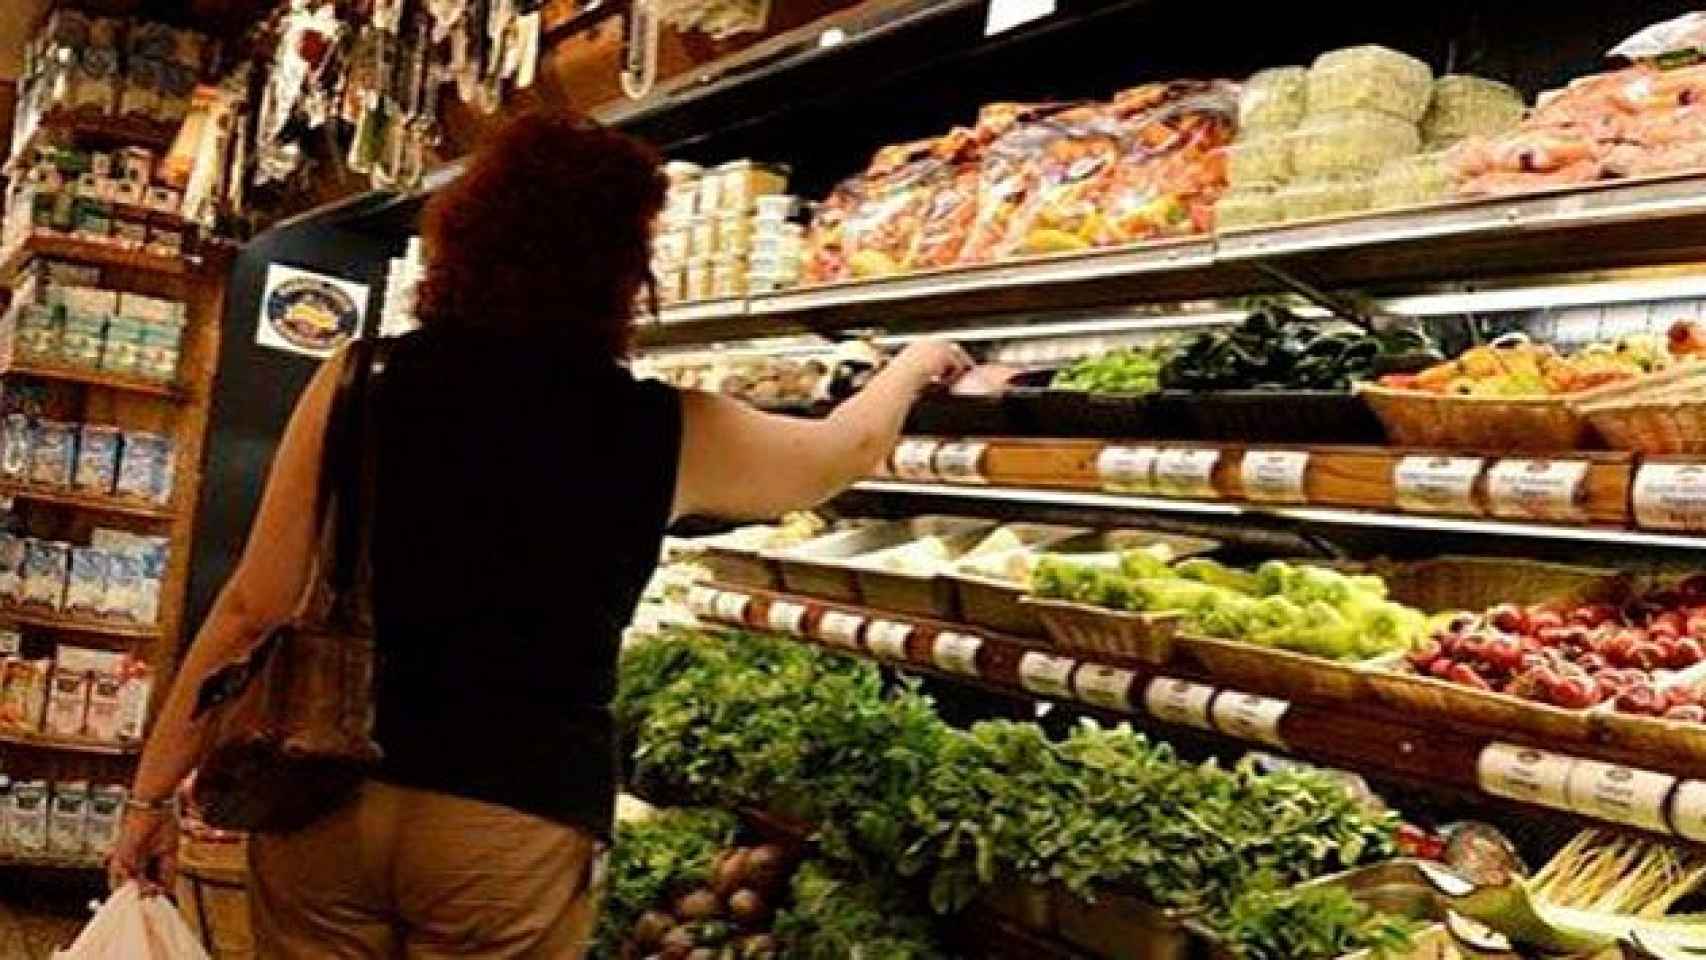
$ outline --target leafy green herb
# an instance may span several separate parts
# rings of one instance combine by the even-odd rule
[[[1220,933],[1233,954],[1243,960],[1328,960],[1367,949],[1377,957],[1402,954],[1410,949],[1420,923],[1404,918],[1379,913],[1355,900],[1343,887],[1328,886],[1288,890],[1255,890],[1236,900]]]
[[[734,838],[736,823],[733,815],[717,810],[665,810],[652,819],[618,824],[611,853],[605,902],[597,928],[598,956],[617,956],[617,949],[641,913],[690,888],[705,885],[710,879],[713,858]]]

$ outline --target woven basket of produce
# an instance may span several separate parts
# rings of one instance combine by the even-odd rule
[[[1133,658],[1150,664],[1161,665],[1171,661],[1175,647],[1175,638],[1182,615],[1174,613],[1132,613],[1065,601],[1026,597],[1022,603],[1034,611],[1054,645],[1063,649],[1087,651]]]
[[[1589,444],[1593,434],[1589,422],[1570,408],[1565,398],[1553,396],[1452,395],[1399,389],[1364,383],[1355,388],[1384,427],[1388,439],[1397,446],[1448,447],[1508,450],[1574,450]]]
[[[1690,364],[1634,381],[1600,388],[1571,397],[1571,407],[1590,422],[1611,448],[1650,454],[1696,454],[1706,452],[1706,365]]]
[[[1182,634],[1174,641],[1180,657],[1194,662],[1215,679],[1235,689],[1287,698],[1342,701],[1362,698],[1369,692],[1365,682],[1366,668],[1364,662],[1336,660],[1240,641]]]
[[[1412,563],[1381,566],[1374,570],[1386,579],[1392,600],[1426,611],[1483,610],[1504,602],[1526,605],[1544,602],[1576,603],[1616,599],[1628,590],[1627,578],[1615,570],[1503,558],[1445,556]]]
[[[1415,716],[1435,717],[1457,724],[1475,725],[1489,730],[1523,732],[1539,737],[1577,741],[1590,740],[1593,728],[1593,718],[1586,709],[1568,709],[1512,695],[1419,674],[1400,656],[1386,661],[1363,675],[1367,686],[1380,702]]]

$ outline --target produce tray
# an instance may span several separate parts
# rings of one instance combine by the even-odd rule
[[[1172,660],[1175,648],[1175,637],[1184,615],[1175,613],[1135,613],[1111,610],[1078,603],[1025,596],[1021,603],[1035,611],[1052,643],[1063,650],[1077,650],[1130,657],[1153,665],[1164,665]]]
[[[1097,892],[1096,903],[1087,903],[1061,889],[1057,891],[1055,912],[1059,935],[1064,940],[1104,960],[1190,960],[1195,954],[1196,938],[1188,924],[1190,913],[1162,909],[1137,896],[1114,892]]]
[[[1389,706],[1414,716],[1435,717],[1453,723],[1467,723],[1495,730],[1527,733],[1535,737],[1584,742],[1593,739],[1596,718],[1589,709],[1572,710],[1489,690],[1481,690],[1438,678],[1416,674],[1400,656],[1395,656],[1366,672],[1364,680],[1376,699]]]
[[[789,548],[760,552],[760,556],[779,565],[784,586],[790,592],[848,603],[859,603],[861,599],[856,567],[846,562],[853,558],[903,544],[923,536],[956,534],[971,530],[985,530],[992,525],[991,521],[933,515],[828,534]]]
[[[1369,571],[1385,577],[1391,600],[1429,612],[1464,610],[1482,611],[1501,603],[1525,605],[1549,601],[1576,603],[1618,599],[1627,593],[1629,582],[1627,575],[1610,569],[1503,558],[1446,556],[1389,567],[1380,564]]]
[[[705,565],[712,571],[714,579],[726,583],[775,590],[783,584],[780,567],[776,561],[760,555],[759,549],[741,544],[738,530],[732,533],[700,541]]]
[[[1316,700],[1345,701],[1360,699],[1367,694],[1366,677],[1370,661],[1337,661],[1302,653],[1244,642],[1182,633],[1174,641],[1181,658],[1193,661],[1214,679],[1239,690],[1284,697]]]
[[[1349,392],[1286,390],[1233,390],[1203,392],[1163,391],[1163,402],[1175,403],[1188,413],[1193,434],[1201,439],[1269,443],[1380,443],[1384,436],[1381,424],[1364,401]]]
[[[1394,389],[1363,383],[1356,385],[1356,394],[1364,399],[1381,422],[1392,445],[1496,450],[1553,451],[1581,449],[1596,446],[1596,436],[1587,419],[1574,410],[1564,396],[1461,396]]]
[[[866,605],[884,610],[943,620],[957,620],[954,585],[943,575],[943,567],[926,574],[896,571],[881,567],[881,555],[889,550],[901,549],[914,540],[931,535],[940,537],[956,559],[972,548],[995,527],[995,522],[965,519],[952,522],[889,547],[852,557],[841,563],[855,575],[859,593]]]
[[[999,395],[985,396],[964,396],[933,392],[920,396],[906,417],[904,432],[909,435],[961,437],[972,436],[1007,436],[1015,432],[1007,398]]]

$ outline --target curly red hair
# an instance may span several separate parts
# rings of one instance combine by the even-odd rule
[[[655,151],[635,139],[599,127],[570,112],[534,110],[518,115],[484,143],[461,176],[428,200],[421,220],[428,266],[419,289],[418,313],[424,326],[488,331],[496,335],[550,332],[614,359],[627,355],[631,342],[634,309],[640,290],[649,282],[652,226],[663,206],[666,186]]]

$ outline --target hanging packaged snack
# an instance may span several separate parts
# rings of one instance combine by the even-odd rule
[[[1104,245],[1205,232],[1214,227],[1214,207],[1227,186],[1227,148],[1233,139],[1238,86],[1225,81],[1180,81],[1134,88],[1117,96],[1111,109],[1122,136],[1123,151],[1111,174],[1103,199],[1104,226],[1096,241]]]
[[[980,145],[975,132],[957,128],[937,142],[935,153],[942,162],[933,172],[927,189],[929,194],[912,264],[917,270],[951,266],[959,260],[977,214]]]
[[[1048,117],[1065,109],[1064,105],[1028,105],[1005,103],[985,105],[978,118],[977,133],[980,141],[988,144],[980,158],[977,211],[959,259],[961,263],[985,262],[1003,255],[1010,250],[1015,215],[1026,205],[1041,176],[1041,158],[1047,145],[1059,136],[1059,130],[1047,122]]]
[[[1113,117],[1099,106],[1085,106],[1061,112],[1043,123],[1054,133],[1042,143],[1033,184],[1020,207],[1013,214],[1008,233],[995,256],[1080,250],[1095,245],[1106,232],[1103,223],[1103,201],[1109,190],[1111,174],[1124,151],[1120,131]]]
[[[807,283],[825,283],[848,279],[850,275],[844,244],[844,229],[847,215],[860,201],[863,191],[863,180],[856,177],[844,181],[836,186],[827,199],[817,205],[805,242],[805,253],[802,265],[802,280]]]
[[[842,243],[851,276],[861,278],[888,276],[910,269],[923,219],[931,199],[928,187],[941,164],[935,153],[935,140],[926,140],[886,147],[878,151],[866,173],[861,199],[847,214],[842,227]]]

